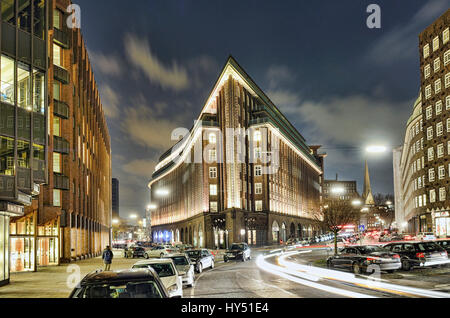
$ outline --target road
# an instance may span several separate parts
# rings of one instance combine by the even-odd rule
[[[367,297],[385,298],[420,297],[450,297],[450,294],[429,292],[429,289],[417,289],[417,277],[395,280],[382,276],[380,281],[367,280],[368,276],[355,277],[353,274],[339,271],[330,271],[323,269],[324,273],[316,273],[321,270],[308,266],[319,258],[324,258],[327,252],[323,250],[316,250],[312,249],[290,255],[286,254],[280,257],[275,256],[267,259],[257,258],[261,253],[256,254],[250,262],[232,262],[225,264],[218,264],[214,270],[206,270],[197,277],[195,287],[185,291],[185,297],[200,298],[234,298],[238,297],[247,298],[329,298],[352,297],[360,298]]]

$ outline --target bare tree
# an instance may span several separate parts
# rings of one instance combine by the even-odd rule
[[[334,234],[334,250],[336,255],[338,250],[337,245],[337,237],[343,226],[353,223],[359,223],[361,213],[359,208],[357,208],[348,202],[346,201],[341,202],[337,201],[332,201],[326,205],[321,213],[317,213],[314,217],[315,221],[322,227],[330,231]]]

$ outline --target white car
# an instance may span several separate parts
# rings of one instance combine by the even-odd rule
[[[436,240],[434,233],[430,232],[422,232],[417,235],[417,240],[421,241],[425,241]]]
[[[170,254],[172,254],[178,252],[178,249],[170,245],[159,245],[149,249],[146,249],[144,256],[146,258],[161,258]]]
[[[149,268],[153,268],[158,275],[164,286],[167,290],[171,298],[179,298],[183,297],[182,283],[182,279],[177,270],[172,260],[172,259],[164,258],[166,259],[155,259],[139,261],[132,266],[132,269]]]
[[[186,254],[182,253],[175,253],[177,254],[173,254],[165,256],[165,258],[169,258],[172,259],[177,270],[182,279],[183,286],[193,287],[194,283],[195,276],[194,271],[194,266],[190,261]]]

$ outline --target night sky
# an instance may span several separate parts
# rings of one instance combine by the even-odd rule
[[[381,1],[341,0],[301,1],[227,0],[155,1],[75,0],[81,6],[81,25],[92,63],[111,135],[113,174],[120,182],[120,213],[123,218],[132,213],[143,214],[149,200],[147,185],[159,156],[173,144],[170,138],[173,129],[179,127],[191,128],[230,53],[294,125],[310,144],[320,144],[328,154],[325,163],[326,178],[334,179],[337,173],[341,180],[356,180],[361,193],[364,174],[364,160],[368,159],[374,193],[393,193],[392,153],[367,157],[363,150],[368,144],[382,144],[394,147],[403,143],[405,126],[420,89],[418,34],[450,7],[450,0],[391,0]],[[382,29],[368,29],[366,7],[372,3],[381,5]]]

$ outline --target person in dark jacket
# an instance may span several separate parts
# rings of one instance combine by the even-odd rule
[[[113,257],[113,253],[110,247],[111,246],[106,246],[105,250],[103,251],[102,258],[105,265],[104,270],[105,271],[110,271],[110,269]]]

